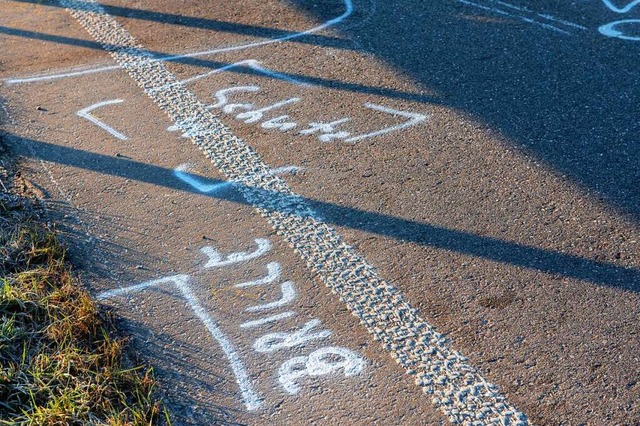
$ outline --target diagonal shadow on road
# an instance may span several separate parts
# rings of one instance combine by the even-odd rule
[[[277,71],[281,77],[303,82],[307,84],[347,91],[370,94],[389,98],[436,104],[442,103],[434,96],[426,96],[418,93],[406,92],[398,90],[355,83],[320,77]],[[0,34],[75,46],[97,50],[113,49],[118,46],[103,45],[95,41],[14,28],[4,26],[0,26]],[[146,56],[149,52],[155,60],[178,63],[185,65],[214,70],[227,67],[232,63],[216,61],[199,57],[193,57],[178,55],[173,55],[161,52],[147,51],[141,51],[140,55]],[[238,65],[226,71],[244,75],[253,75],[270,78],[264,74],[249,66]],[[112,70],[120,68],[116,66],[108,69]]]
[[[387,215],[334,204],[318,200],[303,198],[324,221],[333,225],[351,228],[401,241],[447,250],[555,275],[582,280],[596,284],[640,292],[640,270],[554,251],[452,229]],[[238,191],[222,191],[205,194],[176,178],[173,170],[120,157],[115,157],[56,145],[36,140],[20,138],[14,135],[7,136],[18,152],[32,158],[91,171],[97,173],[114,176],[160,186],[179,191],[188,192],[229,202],[248,204]],[[259,197],[285,200],[289,195],[252,188],[260,192]],[[221,180],[191,175],[206,184],[210,185],[225,182]]]

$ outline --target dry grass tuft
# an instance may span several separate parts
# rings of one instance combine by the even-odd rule
[[[86,292],[82,290],[65,260],[65,251],[52,231],[40,223],[18,199],[0,193],[0,292],[0,424],[41,425],[155,425],[161,418],[162,410],[152,395],[155,383],[150,369],[135,366],[126,355],[123,339],[113,338],[112,321],[99,311]],[[166,411],[162,417],[168,422]]]

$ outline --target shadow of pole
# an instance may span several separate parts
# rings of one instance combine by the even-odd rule
[[[257,188],[244,188],[265,205],[278,206],[284,210],[296,203],[308,204],[325,222],[403,241],[483,258],[498,262],[607,286],[640,292],[640,270],[563,253],[446,228],[350,207],[268,191]],[[114,176],[235,203],[250,204],[236,191],[219,191],[205,194],[178,179],[172,170],[119,157],[112,157],[101,154],[89,152],[10,135],[9,139],[18,147],[17,151],[37,159],[87,170],[96,173]],[[209,185],[218,184],[224,181],[191,175]]]

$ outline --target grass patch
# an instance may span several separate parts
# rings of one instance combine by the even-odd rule
[[[169,418],[152,396],[155,383],[150,369],[135,366],[124,350],[124,341],[114,337],[113,323],[109,316],[99,311],[96,305],[81,288],[66,261],[64,248],[58,241],[53,231],[45,226],[20,199],[0,192],[0,296],[0,425],[150,425]]]

